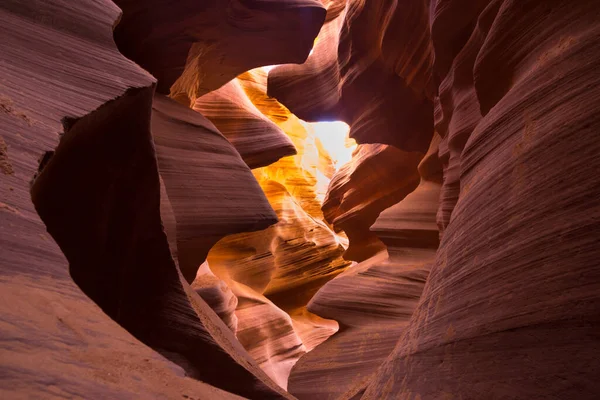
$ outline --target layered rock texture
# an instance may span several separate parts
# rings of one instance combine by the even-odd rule
[[[225,1],[211,0],[199,2],[185,1],[175,6],[169,2],[157,0],[141,3],[135,0],[116,0],[115,4],[123,10],[123,15],[115,31],[115,37],[120,51],[126,56],[134,60],[158,79],[157,91],[164,94],[171,94],[180,100],[186,99],[192,102],[201,95],[216,89],[247,70],[266,65],[305,61],[327,12],[318,0],[237,0]]]
[[[417,187],[419,180],[417,166],[423,154],[415,152],[408,153],[391,146],[379,144],[364,144],[359,146],[353,155],[352,160],[334,175],[322,207],[325,216],[335,229],[346,233],[350,241],[350,246],[344,256],[348,260],[363,261],[385,249],[384,245],[369,229],[381,211],[397,203]]]
[[[352,143],[346,143],[347,131],[338,123],[337,142],[331,143],[320,139],[318,128],[301,121],[275,100],[266,96],[266,74],[261,70],[254,70],[227,84],[221,89],[234,85],[240,88],[239,95],[244,101],[231,101],[227,104],[248,104],[260,111],[261,121],[266,121],[296,147],[298,155],[283,158],[267,167],[254,169],[254,174],[280,221],[266,230],[229,236],[217,243],[210,251],[208,258],[211,270],[232,288],[239,301],[235,312],[239,321],[237,337],[270,376],[283,387],[287,387],[289,371],[298,358],[337,331],[337,323],[314,316],[306,310],[306,305],[316,291],[326,282],[351,265],[341,257],[348,243],[345,237],[337,235],[327,223],[320,209],[329,182],[344,155],[349,159],[352,151]],[[211,93],[196,100],[196,109],[210,105],[214,97]],[[246,132],[245,127],[253,125],[254,120],[236,120],[241,132]],[[338,153],[328,152],[326,143],[340,148]],[[231,120],[214,118],[215,123]],[[244,112],[237,108],[238,115]],[[232,141],[237,147],[239,141]]]
[[[600,121],[597,117],[600,52],[600,10],[595,2],[492,1],[469,5],[467,14],[459,2],[439,3],[433,8],[432,37],[440,61],[436,69],[441,81],[435,127],[443,137],[440,154],[444,157],[445,176],[439,221],[445,232],[421,302],[394,350],[365,391],[363,398],[437,398],[448,395],[465,398],[595,398],[600,392],[600,385],[594,376],[599,367],[600,271],[598,260],[600,232],[596,225],[600,216],[598,162]],[[459,11],[465,21],[460,27],[451,23]],[[463,45],[450,50],[446,44],[460,41]]]
[[[426,156],[417,167],[404,169],[408,178],[394,177],[400,183],[415,176],[420,179],[420,184],[400,202],[380,214],[372,228],[372,234],[380,240],[384,249],[378,254],[347,270],[323,286],[312,299],[308,306],[308,310],[320,316],[338,321],[340,325],[339,331],[324,343],[299,360],[292,370],[289,383],[289,391],[301,399],[335,399],[358,386],[362,387],[394,348],[400,335],[404,331],[421,295],[433,261],[438,243],[438,230],[436,224],[436,214],[441,182],[441,165],[437,156],[439,139],[436,135]],[[367,215],[371,213],[368,206],[356,211],[357,215]],[[370,200],[369,196],[364,196],[366,206]],[[379,182],[383,188],[385,182]]]
[[[255,168],[269,165],[283,157],[297,154],[293,143],[283,131],[263,114],[258,109],[247,96],[239,80],[234,79],[217,90],[196,99],[193,108],[211,120],[235,147],[250,168]]]
[[[128,0],[34,1],[4,0],[0,5],[0,334],[0,398],[331,399],[597,399],[600,395],[600,136],[600,6],[593,0],[321,0],[136,1]]]
[[[426,151],[433,132],[432,100],[434,91],[432,74],[433,56],[428,23],[428,8],[425,1],[402,1],[326,0],[327,17],[316,41],[313,53],[303,65],[286,65],[275,68],[269,75],[269,94],[277,98],[299,117],[309,121],[339,119],[351,125],[350,135],[360,143],[377,143],[390,144],[406,151]]]
[[[184,278],[191,282],[212,244],[228,233],[265,228],[277,221],[276,216],[242,158],[208,120],[188,108],[159,95],[153,96],[156,79],[119,53],[113,41],[112,30],[119,17],[119,9],[109,1],[71,3],[52,1],[33,4],[9,1],[2,3],[2,108],[2,251],[2,331],[3,397],[106,397],[229,398],[236,397],[214,387],[250,398],[289,398],[261,369],[212,310],[190,287]],[[220,192],[221,198],[208,197]]]

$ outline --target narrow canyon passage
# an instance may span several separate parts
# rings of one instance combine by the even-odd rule
[[[600,6],[593,0],[477,0],[208,0],[204,1],[118,0],[4,0],[0,5],[0,343],[0,399],[236,399],[365,400],[596,399],[600,397],[600,136]]]
[[[280,222],[264,230],[237,234],[223,238],[212,247],[191,286],[217,313],[263,370],[282,388],[287,389],[290,372],[300,357],[306,362],[312,358],[304,356],[316,347],[315,357],[326,357],[347,366],[343,369],[346,382],[351,383],[359,376],[373,372],[393,347],[399,330],[405,325],[420,295],[438,242],[435,224],[436,201],[441,183],[441,164],[428,160],[437,166],[424,177],[434,176],[432,183],[414,205],[422,208],[421,221],[408,213],[395,215],[399,223],[394,226],[390,235],[409,236],[404,242],[398,237],[385,243],[368,229],[382,210],[398,202],[418,187],[420,178],[417,167],[424,154],[417,152],[404,152],[392,146],[381,144],[358,144],[348,137],[350,126],[340,121],[308,123],[301,120],[275,99],[266,95],[267,73],[280,67],[252,69],[218,89],[195,100],[193,108],[206,116],[236,147],[252,171]],[[327,282],[351,267],[352,280],[365,292],[359,294],[348,288],[332,297],[349,296],[348,304],[364,302],[355,312],[352,320],[342,320],[342,314],[335,313],[323,320],[324,310],[314,314],[307,307],[318,308],[315,294],[324,295],[329,287],[347,279],[345,273],[331,286]],[[347,331],[352,327],[371,338],[382,333],[390,337],[367,350],[368,342],[363,338],[350,345],[366,355],[355,356],[352,360],[338,359],[344,352],[332,355],[329,348],[343,338],[353,337]],[[281,149],[291,144],[296,153],[269,164],[259,156],[275,153],[275,146],[267,153],[254,138],[270,134],[272,143],[278,138]],[[309,374],[319,371],[321,382],[318,386],[326,395],[343,394],[342,385],[327,386],[330,372],[311,367]],[[381,294],[387,290],[392,298],[395,290],[401,290],[397,300]],[[383,275],[374,280],[370,276],[378,267]],[[379,327],[371,319],[381,312]],[[318,346],[333,334],[337,335],[324,346]],[[381,296],[381,305],[376,302],[369,307],[375,296]],[[430,157],[435,157],[437,141],[432,148]],[[382,286],[388,279],[394,281],[394,285]],[[302,374],[300,365],[294,374]],[[402,222],[414,225],[404,228]]]

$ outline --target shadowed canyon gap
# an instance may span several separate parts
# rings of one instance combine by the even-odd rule
[[[374,399],[596,399],[600,397],[600,32],[600,5],[594,0],[211,0],[201,1],[67,0],[6,1],[0,2],[0,341],[0,397],[8,399]]]

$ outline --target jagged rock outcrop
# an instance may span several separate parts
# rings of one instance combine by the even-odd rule
[[[235,147],[250,168],[255,168],[267,166],[283,157],[297,154],[294,145],[285,133],[274,123],[258,110],[245,93],[238,79],[234,79],[218,89],[196,99],[193,108],[209,119],[219,130]]]
[[[344,255],[345,260],[364,261],[386,248],[375,234],[369,231],[370,226],[374,223],[380,212],[398,202],[415,189],[419,182],[417,166],[424,154],[416,152],[408,153],[387,145],[362,144],[356,149],[350,162],[343,166],[332,178],[322,208],[326,220],[338,231],[344,231],[349,240],[349,246]]]
[[[335,399],[355,388],[362,388],[371,376],[394,348],[401,333],[405,329],[423,290],[438,243],[438,230],[435,222],[441,181],[441,165],[437,156],[439,137],[435,136],[428,153],[419,165],[420,183],[416,189],[397,204],[383,211],[371,229],[385,245],[387,250],[347,270],[323,286],[312,299],[308,306],[309,310],[322,317],[336,320],[340,326],[339,331],[325,342],[300,359],[292,370],[289,382],[289,391],[300,399]],[[404,172],[411,175],[412,169],[408,168]]]
[[[119,53],[112,40],[112,30],[120,11],[109,1],[23,3],[9,0],[0,6],[2,41],[1,45],[3,81],[0,118],[5,129],[2,135],[2,208],[1,213],[3,318],[2,337],[7,340],[2,347],[3,392],[16,391],[21,395],[36,397],[172,397],[201,396],[218,399],[235,397],[208,385],[218,386],[247,397],[280,398],[288,396],[265,375],[210,308],[191,289],[182,278],[171,255],[163,224],[177,220],[182,202],[175,191],[161,202],[161,188],[150,124],[155,79]],[[177,366],[144,345],[151,347],[180,366]],[[165,176],[165,185],[168,193],[171,177]],[[239,163],[250,174],[239,155]],[[176,136],[176,129],[165,134]],[[183,377],[199,378],[203,383]],[[256,196],[263,196],[257,186]]]
[[[426,151],[433,131],[432,102],[435,90],[431,73],[434,58],[430,38],[428,20],[428,2],[421,0],[402,1],[388,0],[377,1],[349,0],[342,12],[343,1],[326,1],[329,15],[317,39],[312,55],[301,65],[286,65],[275,68],[269,74],[269,94],[275,97],[299,117],[307,121],[330,120],[343,120],[351,126],[350,136],[360,143],[380,143],[393,145],[404,151]]]
[[[164,94],[170,94],[184,102],[188,100],[192,102],[201,95],[216,89],[247,70],[265,65],[285,63],[300,63],[305,60],[325,17],[325,11],[318,0],[300,0],[284,1],[278,0],[182,1],[175,7],[170,2],[158,1],[140,3],[134,0],[115,0],[116,4],[123,10],[123,16],[115,32],[115,38],[120,50],[124,55],[138,63],[158,79],[157,92]]]
[[[595,2],[485,1],[466,6],[462,1],[434,2],[432,28],[435,50],[445,54],[437,70],[441,78],[437,127],[449,149],[445,170],[461,171],[446,181],[440,221],[445,231],[421,301],[397,346],[364,393],[362,399],[454,398],[473,399],[527,398],[594,399],[600,391],[597,375],[599,364],[600,291],[599,242],[600,197],[598,119],[600,51],[600,10]],[[459,14],[463,23],[457,26],[447,25]],[[450,51],[446,43],[465,43]]]

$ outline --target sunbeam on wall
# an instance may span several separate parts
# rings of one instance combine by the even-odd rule
[[[302,166],[305,170],[313,174],[316,181],[314,189],[316,198],[322,204],[326,195],[329,184],[334,173],[338,171],[342,166],[351,160],[353,151],[356,149],[357,145],[354,139],[349,138],[349,126],[345,123],[341,121],[331,121],[311,123],[301,121],[302,126],[306,129],[307,135],[305,142],[305,150],[302,156]]]
[[[348,246],[348,240],[343,232],[336,233],[325,220],[321,209],[330,181],[341,167],[350,160],[357,145],[349,136],[349,125],[340,121],[332,121],[311,123],[302,121],[276,100],[266,95],[266,81],[269,68],[263,67],[247,72],[234,80],[241,89],[242,100],[221,95],[221,107],[233,101],[253,107],[253,118],[266,118],[276,125],[280,135],[285,135],[296,149],[297,154],[283,157],[269,165],[251,170],[277,215],[279,222],[265,230],[227,236],[213,247],[193,286],[225,320],[231,321],[234,313],[238,323],[229,325],[240,341],[265,372],[285,389],[290,370],[298,358],[315,347],[337,331],[337,323],[317,316],[307,311],[306,304],[321,286],[352,264],[341,257]],[[226,296],[222,295],[224,287],[231,289]],[[223,120],[214,120],[218,124],[223,124]]]

